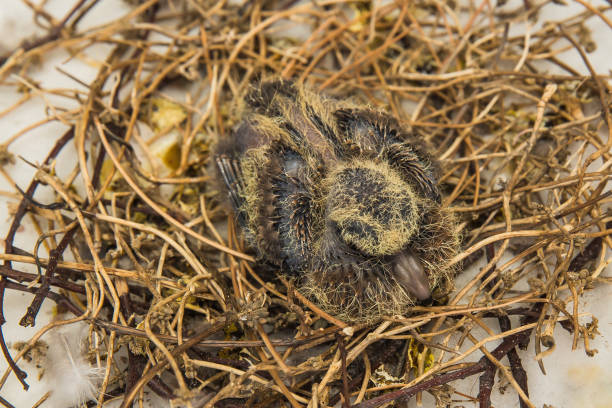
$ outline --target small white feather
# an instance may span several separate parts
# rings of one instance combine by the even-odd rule
[[[68,332],[64,331],[53,333],[49,339],[49,347],[47,365],[45,372],[45,377],[50,387],[51,395],[44,405],[50,407],[70,407],[79,406],[83,403],[90,400],[96,400],[99,385],[104,375],[104,369],[91,366],[84,355],[85,334],[81,327],[70,327]]]

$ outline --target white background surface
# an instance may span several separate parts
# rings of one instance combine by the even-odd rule
[[[593,312],[599,319],[601,336],[592,341],[591,346],[599,351],[594,358],[587,357],[580,342],[577,350],[571,351],[571,335],[559,328],[554,336],[557,342],[555,351],[544,359],[548,375],[542,375],[533,356],[533,340],[528,351],[519,351],[528,374],[531,400],[538,407],[548,404],[558,408],[583,407],[612,407],[612,286],[601,286],[581,297],[582,312]],[[101,61],[110,48],[103,46],[94,46],[84,52],[91,59],[67,60],[68,54],[62,50],[47,54],[43,64],[30,71],[30,76],[48,88],[84,88],[57,71],[54,67],[60,67],[86,82],[92,81],[98,67],[93,61]],[[19,0],[2,0],[0,7],[0,55],[18,45],[20,41],[36,32],[29,10]],[[36,328],[23,328],[18,324],[31,300],[31,295],[7,291],[4,306],[7,322],[3,327],[7,342],[29,339],[52,315],[51,310],[52,302],[46,300],[39,315]],[[55,141],[68,127],[52,122],[29,132],[10,147],[11,152],[20,154],[34,162],[42,161]],[[41,382],[37,381],[37,369],[20,361],[19,365],[29,373],[27,380],[31,387],[27,394],[12,374],[1,392],[2,396],[17,407],[30,407],[47,391],[56,387],[55,379],[48,375]],[[28,125],[45,117],[43,101],[38,97],[7,116],[0,118],[0,139],[4,140]],[[588,56],[598,72],[608,74],[612,68],[612,31],[600,19],[592,18],[589,25],[599,49]],[[128,9],[121,0],[106,0],[100,2],[81,24],[80,28],[101,24],[125,13]],[[27,187],[34,173],[33,169],[21,161],[7,168],[15,181],[23,188]],[[541,19],[557,20],[581,10],[581,4],[573,3],[570,7],[548,6],[540,13]],[[2,194],[0,198],[0,236],[5,237],[10,222],[9,205],[18,202]],[[496,391],[492,400],[497,407],[518,407],[515,391],[508,387],[508,393],[501,395]],[[11,86],[0,86],[0,113],[20,98]],[[74,1],[50,1],[46,9],[59,18]],[[576,52],[570,51],[562,60],[585,74],[589,73]],[[463,381],[461,390],[473,396],[478,394],[478,375]],[[18,246],[31,250],[34,240],[27,242],[26,234],[18,234]],[[73,102],[67,99],[48,98],[52,104],[73,108]],[[14,191],[4,178],[0,177],[0,192]],[[75,161],[68,158],[58,170],[62,172],[70,170]],[[511,34],[520,34],[526,26],[511,26]],[[34,234],[32,227],[27,221],[23,226],[24,232]],[[44,202],[50,195],[41,192],[36,198]],[[74,149],[66,149],[61,157],[69,158]],[[5,371],[6,362],[0,358],[0,370]],[[424,406],[433,406],[431,400],[425,396]],[[454,405],[475,406],[470,401]],[[591,2],[598,6],[606,1]],[[606,12],[607,17],[612,19],[612,12]],[[61,406],[47,403],[46,407]],[[16,82],[18,78],[11,78],[10,82]],[[22,268],[32,272],[34,268]],[[470,279],[466,275],[458,279]]]

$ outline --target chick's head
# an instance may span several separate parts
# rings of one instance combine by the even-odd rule
[[[418,227],[419,220],[417,203],[418,199],[411,186],[407,183],[385,162],[365,161],[356,161],[340,167],[330,175],[328,182],[330,186],[326,202],[327,227],[338,234],[343,242],[368,256],[382,256],[395,254],[407,245]]]

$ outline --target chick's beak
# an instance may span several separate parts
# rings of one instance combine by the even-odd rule
[[[431,296],[431,292],[428,279],[426,275],[422,264],[414,253],[411,250],[407,249],[395,257],[394,264],[395,279],[404,289],[419,300],[426,300]]]

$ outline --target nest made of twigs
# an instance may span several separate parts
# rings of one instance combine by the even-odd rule
[[[496,369],[507,376],[524,406],[529,406],[527,380],[515,347],[531,345],[539,362],[554,345],[553,329],[560,324],[590,353],[589,342],[597,332],[597,321],[581,323],[578,296],[610,278],[600,276],[607,266],[611,227],[609,179],[611,128],[609,76],[596,74],[588,58],[599,40],[590,37],[589,22],[599,18],[612,30],[607,6],[598,8],[579,0],[583,11],[557,22],[542,22],[541,10],[552,1],[526,2],[519,8],[496,8],[486,0],[476,6],[452,2],[392,2],[380,5],[363,2],[233,2],[152,0],[129,2],[128,13],[101,26],[80,29],[81,18],[95,11],[96,0],[76,1],[60,20],[26,0],[47,34],[26,41],[0,59],[0,81],[19,88],[23,98],[0,114],[5,117],[30,100],[44,99],[47,117],[7,139],[1,147],[2,174],[10,180],[13,142],[43,123],[57,121],[68,125],[44,161],[36,165],[36,177],[20,192],[1,258],[0,300],[7,289],[36,294],[20,324],[35,325],[39,307],[46,298],[62,307],[66,319],[90,324],[89,354],[105,372],[96,403],[120,398],[125,408],[144,390],[186,406],[335,406],[375,407],[429,390],[441,407],[450,403],[456,379],[481,374],[477,402],[488,407]],[[461,221],[462,252],[448,262],[465,270],[478,263],[482,268],[451,295],[446,305],[416,307],[410,315],[387,317],[375,324],[349,325],[319,309],[285,280],[262,272],[244,246],[230,214],[219,203],[210,165],[212,143],[227,134],[238,120],[235,107],[251,82],[270,76],[288,78],[322,92],[388,110],[435,147],[443,166],[444,201]],[[93,44],[113,46],[94,79],[78,91],[40,86],[29,74],[54,49],[87,61],[87,48]],[[14,236],[27,215],[41,236],[31,247],[18,248]],[[566,49],[575,48],[589,72],[585,75],[559,57]],[[18,361],[35,340],[14,356],[3,346],[4,355],[16,375],[25,383]],[[55,201],[42,203],[36,196],[42,184],[53,191]],[[56,94],[71,99],[70,108],[44,98]],[[62,174],[54,169],[60,161],[74,166]],[[26,272],[23,264],[36,264],[41,274]],[[513,26],[526,25],[520,36],[511,34]],[[110,361],[119,355],[128,356],[129,364]],[[487,343],[502,338],[500,346],[489,350]],[[510,371],[499,362],[508,355]],[[69,145],[76,146],[76,154],[65,153]]]

